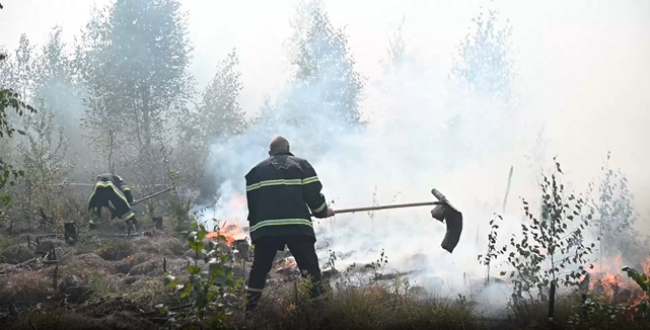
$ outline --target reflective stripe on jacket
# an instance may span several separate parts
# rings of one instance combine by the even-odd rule
[[[127,207],[133,201],[133,197],[129,187],[125,183],[120,176],[110,174],[103,174],[98,176],[93,192],[88,201],[88,209],[96,208],[98,213],[102,207],[108,206],[108,200],[97,199],[97,195],[98,189],[106,188],[110,189],[121,199],[126,203]]]
[[[118,188],[118,189],[126,199],[129,204],[133,202],[133,197],[130,189],[121,177],[110,173],[105,173],[107,174],[102,174],[97,177],[97,186],[101,183],[105,184],[109,182],[113,184],[114,187]]]
[[[249,212],[248,217],[252,242],[266,236],[291,235],[307,235],[315,237],[310,214],[324,219],[327,206],[325,198],[321,193],[322,186],[313,167],[306,160],[296,157],[288,152],[283,151],[276,153],[256,166],[245,176],[248,208]]]

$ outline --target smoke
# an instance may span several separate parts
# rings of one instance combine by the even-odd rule
[[[602,159],[611,149],[615,167],[623,167],[637,201],[648,200],[650,155],[639,150],[639,143],[648,140],[650,94],[645,90],[650,76],[650,52],[648,2],[562,2],[562,12],[554,2],[498,2],[502,9],[494,28],[497,33],[512,25],[512,35],[502,34],[512,46],[498,49],[513,66],[492,59],[489,52],[474,51],[463,57],[464,34],[469,32],[469,47],[493,40],[476,38],[477,25],[470,20],[482,12],[487,20],[490,11],[478,8],[480,3],[406,2],[394,8],[394,2],[370,1],[340,2],[326,1],[334,27],[347,26],[349,52],[357,60],[351,68],[365,74],[364,98],[355,101],[368,123],[354,126],[342,118],[340,104],[347,100],[330,98],[340,88],[332,77],[305,85],[292,82],[277,88],[284,81],[286,56],[280,54],[282,39],[288,37],[290,4],[237,2],[226,10],[204,1],[186,1],[190,14],[190,37],[195,45],[194,75],[198,81],[208,81],[215,60],[236,46],[241,57],[243,83],[242,104],[249,114],[258,112],[261,96],[270,92],[270,101],[263,106],[261,114],[243,135],[213,144],[207,163],[204,183],[219,181],[220,186],[202,185],[202,196],[218,190],[219,200],[213,217],[236,219],[246,227],[246,206],[242,202],[245,172],[267,156],[268,142],[278,134],[288,138],[296,155],[310,160],[324,185],[324,193],[334,208],[430,200],[433,186],[443,192],[464,214],[464,231],[457,249],[451,255],[439,248],[446,227],[430,217],[428,208],[384,211],[370,214],[341,215],[331,219],[315,221],[324,262],[330,249],[340,255],[336,267],[375,261],[383,249],[388,257],[387,271],[421,270],[424,275],[413,277],[416,283],[444,293],[467,292],[466,278],[482,279],[486,273],[475,257],[486,252],[487,223],[495,212],[500,212],[511,165],[515,169],[500,238],[516,230],[523,215],[519,198],[537,199],[536,179],[554,155],[562,162],[570,190],[581,191],[596,177]],[[15,4],[5,9],[0,30],[1,43],[17,43],[20,32],[26,32],[39,43],[44,43],[56,19],[67,16],[63,31],[74,31],[86,23],[87,0],[47,6],[35,12],[32,5]],[[378,70],[380,55],[385,53],[387,21],[406,13],[404,36],[406,54],[389,63],[390,70]],[[513,80],[497,80],[500,91],[512,96],[507,101],[493,96],[490,79],[473,79],[480,72],[505,73]],[[501,289],[496,285],[483,293],[489,297],[501,297]],[[639,214],[648,215],[647,206],[637,203]],[[21,17],[39,15],[35,21]],[[479,63],[479,67],[463,66],[469,63]],[[73,45],[70,32],[66,42]]]
[[[219,190],[221,198],[217,205],[218,216],[239,221],[240,226],[247,227],[245,206],[232,207],[232,200],[240,200],[245,194],[244,174],[267,156],[268,144],[275,135],[282,135],[290,141],[293,153],[310,161],[315,168],[324,187],[323,193],[334,208],[434,200],[430,189],[438,188],[463,212],[465,221],[463,234],[456,250],[451,255],[440,247],[446,229],[445,225],[432,219],[427,208],[340,215],[332,219],[314,220],[322,265],[333,251],[337,256],[336,267],[340,269],[376,261],[384,250],[389,262],[385,266],[384,272],[419,271],[411,278],[415,283],[444,296],[469,293],[471,282],[481,281],[486,270],[477,263],[477,255],[484,253],[486,246],[487,224],[495,211],[500,211],[510,166],[515,167],[515,177],[524,177],[530,172],[521,151],[515,149],[522,125],[517,125],[518,118],[507,111],[513,104],[491,94],[477,92],[460,77],[455,83],[448,80],[446,72],[431,71],[406,57],[397,60],[380,80],[364,88],[368,101],[361,110],[373,109],[364,124],[358,125],[349,122],[340,112],[340,104],[347,100],[330,98],[343,88],[327,73],[338,69],[336,61],[324,61],[316,78],[308,84],[297,82],[291,83],[275,97],[275,101],[262,110],[262,115],[242,134],[212,146],[207,169],[223,179]],[[315,39],[309,44],[317,58],[329,56],[330,51]],[[517,200],[510,200],[510,219],[518,219]],[[513,185],[511,196],[521,195],[528,182]],[[534,123],[524,129],[536,136],[540,123]],[[486,297],[499,288],[491,288]]]
[[[507,285],[492,284],[480,292],[473,292],[475,283],[484,281],[487,269],[477,262],[477,255],[485,253],[489,228],[487,224],[495,212],[501,213],[510,167],[514,166],[514,175],[499,237],[508,237],[518,229],[522,216],[520,196],[535,203],[539,196],[537,181],[541,170],[550,169],[551,156],[561,153],[559,161],[567,160],[570,165],[565,167],[568,188],[580,193],[599,165],[574,156],[571,148],[558,143],[554,109],[548,109],[549,116],[541,115],[546,108],[561,104],[558,100],[533,105],[530,100],[539,100],[539,91],[529,92],[530,81],[518,86],[517,67],[510,44],[509,25],[501,14],[484,11],[488,24],[473,26],[467,41],[459,43],[460,53],[452,67],[463,68],[450,75],[451,70],[429,65],[418,56],[397,56],[383,73],[364,86],[365,97],[359,104],[367,122],[360,126],[352,126],[342,118],[332,100],[323,98],[338,87],[325,80],[307,86],[292,82],[274,96],[274,102],[265,106],[261,115],[245,133],[213,146],[207,169],[225,179],[220,188],[222,206],[245,195],[244,176],[249,169],[265,158],[270,140],[278,134],[287,137],[296,156],[307,158],[314,166],[324,186],[324,193],[334,208],[432,200],[431,188],[438,188],[464,213],[464,230],[458,246],[452,255],[440,248],[446,226],[432,219],[427,208],[386,211],[337,216],[332,219],[314,220],[322,265],[332,252],[337,255],[336,268],[343,269],[353,264],[376,262],[383,250],[389,259],[383,272],[419,271],[410,277],[411,281],[441,295],[474,294],[485,306],[503,306],[509,295]],[[247,226],[245,207],[223,207],[222,216],[239,220],[241,226]],[[576,178],[576,173],[588,164],[593,167]],[[555,124],[549,134],[548,122]],[[492,277],[499,273],[493,266]],[[473,47],[486,48],[464,51]]]

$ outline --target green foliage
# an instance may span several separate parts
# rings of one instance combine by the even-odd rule
[[[194,139],[202,145],[204,149],[212,143],[215,138],[226,138],[240,133],[245,129],[246,123],[243,112],[238,102],[239,95],[242,88],[241,77],[241,73],[237,71],[236,66],[240,63],[235,48],[217,66],[215,75],[203,92],[202,101],[198,107],[196,113],[191,114],[189,120],[182,118],[183,122],[188,123],[186,127],[186,133],[189,137]]]
[[[17,243],[16,239],[12,237],[10,237],[0,236],[0,251],[1,251],[13,245],[16,245]]]
[[[589,226],[592,217],[591,213],[583,216],[584,199],[566,193],[560,178],[561,172],[560,164],[556,161],[555,173],[551,175],[550,180],[545,174],[540,185],[542,192],[542,210],[541,219],[532,213],[528,202],[523,200],[525,215],[529,223],[521,225],[523,239],[519,241],[513,236],[510,241],[509,247],[504,247],[499,253],[508,256],[505,264],[511,267],[510,277],[514,285],[513,299],[523,298],[522,293],[531,294],[531,290],[537,290],[539,296],[544,299],[548,296],[551,285],[557,287],[561,285],[569,287],[578,285],[582,275],[586,274],[585,266],[593,252],[594,243],[587,245],[584,241],[584,232]],[[507,275],[504,270],[500,275]]]
[[[84,127],[92,132],[93,143],[103,152],[107,162],[113,164],[129,164],[124,171],[130,171],[129,175],[146,187],[165,181],[169,169],[167,165],[171,152],[168,146],[177,136],[169,133],[177,116],[186,105],[191,92],[192,82],[188,70],[191,49],[187,35],[187,21],[178,0],[134,0],[118,0],[108,5],[94,15],[83,34],[83,45],[77,66],[87,86],[88,94],[86,105],[89,109],[83,119]]]
[[[648,320],[650,320],[650,276],[647,274],[640,273],[634,269],[629,267],[621,269],[626,272],[628,276],[636,282],[643,291],[645,295],[644,299],[639,303],[636,307],[641,318]]]
[[[176,186],[180,185],[180,177],[179,172],[175,170],[171,170],[169,173],[169,181],[171,182],[172,186]]]
[[[490,268],[491,262],[496,260],[499,254],[504,254],[507,248],[506,246],[499,250],[498,251],[496,247],[498,239],[498,230],[499,226],[496,222],[497,219],[503,221],[503,218],[499,215],[495,214],[493,219],[490,220],[489,224],[491,229],[488,235],[488,240],[487,251],[486,255],[478,255],[478,261],[483,265],[487,266],[487,274],[486,283],[489,283],[490,273]]]
[[[192,206],[192,199],[188,198],[184,199],[177,194],[171,194],[167,201],[168,209],[175,221],[174,229],[177,233],[182,234],[187,232],[190,228],[190,213]]]
[[[617,255],[621,251],[631,252],[638,251],[646,251],[646,246],[640,242],[642,238],[634,227],[638,216],[633,205],[633,196],[629,189],[627,179],[620,169],[616,171],[610,168],[611,153],[608,153],[605,161],[601,168],[602,176],[596,195],[591,201],[590,205],[595,215],[595,225],[600,241],[600,258]],[[633,260],[644,258],[643,254],[631,256],[625,256]],[[595,185],[590,184],[590,192],[595,189]]]
[[[14,129],[7,120],[6,113],[6,109],[14,109],[17,114],[21,116],[26,113],[34,113],[35,109],[31,106],[20,100],[20,95],[9,89],[2,89],[0,92],[0,138],[5,137],[3,136],[11,137],[14,132],[24,135],[23,131]]]
[[[54,201],[60,197],[52,188],[53,184],[57,182],[72,169],[72,165],[65,160],[68,149],[68,140],[61,128],[55,131],[54,114],[42,104],[41,112],[25,121],[26,129],[26,139],[21,141],[19,154],[22,158],[22,165],[25,170],[24,180],[16,192],[20,202],[20,207],[29,227],[32,225],[31,220],[37,206],[50,212]]]
[[[20,116],[26,113],[33,113],[37,111],[34,108],[21,100],[19,95],[10,89],[5,89],[0,85],[0,140],[6,138],[11,138],[14,131],[24,136],[24,131],[14,129],[10,124],[7,118],[7,110],[12,109]],[[0,218],[6,217],[2,208],[11,206],[12,202],[12,197],[4,192],[8,182],[10,186],[15,186],[17,178],[24,176],[24,171],[16,169],[10,164],[0,158]],[[4,54],[1,54],[0,61],[4,61],[6,57]]]
[[[189,283],[181,284],[169,273],[164,274],[165,285],[169,288],[179,292],[181,301],[190,303],[198,314],[199,319],[204,322],[204,316],[208,311],[210,316],[206,321],[215,329],[227,328],[228,322],[228,317],[237,307],[238,294],[241,294],[243,286],[243,279],[235,280],[232,267],[227,264],[231,256],[223,250],[219,244],[211,241],[206,246],[203,242],[207,233],[204,225],[193,222],[192,226],[195,230],[188,234],[188,241],[191,248],[196,252],[197,256],[204,255],[203,260],[208,267],[207,275],[203,272],[197,259],[187,270],[190,275]],[[218,241],[223,242],[227,241],[224,236],[218,235]]]
[[[572,330],[583,329],[620,329],[621,325],[629,322],[625,318],[626,307],[625,306],[608,304],[598,297],[593,295],[585,295],[580,309],[571,316],[567,322],[567,328]]]
[[[92,296],[89,302],[97,302],[101,299],[111,299],[120,297],[120,294],[115,291],[115,290],[111,288],[109,284],[99,276],[91,276],[88,281],[89,288],[92,292]]]

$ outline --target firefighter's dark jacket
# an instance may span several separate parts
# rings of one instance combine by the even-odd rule
[[[100,201],[96,201],[97,189],[100,188],[111,188],[118,197],[124,200],[129,204],[133,202],[133,196],[129,188],[121,177],[113,174],[108,173],[106,174],[102,174],[97,177],[97,182],[94,189],[93,193],[89,200],[89,210],[95,207],[101,207],[106,205],[101,205]]]
[[[311,213],[318,218],[326,217],[327,206],[325,198],[321,192],[322,186],[313,167],[305,160],[297,157],[286,151],[280,151],[272,154],[269,158],[256,165],[245,177],[246,181],[247,199],[249,214],[250,234],[253,242],[263,237],[285,235],[307,235],[315,238],[314,232],[311,220]]]

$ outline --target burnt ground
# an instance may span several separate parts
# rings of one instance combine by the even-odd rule
[[[152,230],[128,237],[124,234],[109,232],[89,232],[84,229],[77,244],[68,244],[61,235],[45,234],[24,234],[10,238],[3,238],[3,242],[12,241],[0,253],[0,328],[35,329],[150,329],[170,322],[167,318],[161,318],[154,307],[159,304],[173,306],[182,304],[164,287],[163,276],[165,270],[175,275],[182,282],[188,280],[187,267],[194,262],[196,254],[189,249],[188,243],[163,231]],[[242,277],[247,274],[250,263],[243,259],[233,267],[235,276]],[[207,265],[201,260],[198,265],[207,272]]]
[[[170,272],[181,284],[189,281],[188,266],[197,262],[203,273],[207,275],[208,265],[190,249],[187,242],[168,231],[149,230],[129,237],[122,233],[104,232],[89,232],[84,228],[77,243],[69,245],[61,235],[32,233],[11,237],[0,237],[0,329],[198,329],[211,327],[198,321],[197,314],[190,304],[179,299],[179,293],[165,286],[163,273]],[[426,296],[419,287],[404,288],[400,291],[381,282],[393,282],[409,274],[378,273],[371,265],[356,265],[345,270],[323,267],[323,275],[331,281],[334,296],[323,302],[313,302],[306,299],[306,289],[290,253],[279,251],[268,281],[268,286],[256,315],[242,314],[242,292],[235,292],[230,303],[233,307],[228,319],[230,328],[263,329],[491,329],[547,329],[546,304],[531,305],[525,314],[525,319],[503,318],[489,318],[476,311],[475,303],[464,298],[452,300]],[[246,279],[250,270],[252,252],[239,245],[221,247],[230,253],[229,262],[235,279]],[[558,302],[558,318],[567,319],[581,310],[579,300],[570,298]],[[617,329],[643,329],[635,324],[623,327]],[[161,313],[161,304],[168,309]]]

